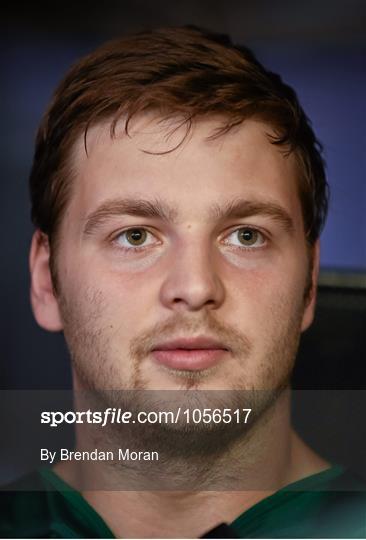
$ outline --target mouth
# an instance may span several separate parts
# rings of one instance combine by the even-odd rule
[[[222,361],[229,352],[229,348],[222,343],[212,338],[202,336],[194,338],[183,338],[172,340],[156,345],[152,350],[152,357],[157,363],[169,368],[177,370],[194,371],[201,371],[212,367]]]

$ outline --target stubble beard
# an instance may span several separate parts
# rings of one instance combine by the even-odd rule
[[[63,298],[60,303],[64,324],[66,341],[69,347],[76,376],[83,391],[83,409],[103,410],[109,407],[130,411],[135,415],[140,411],[176,410],[179,406],[185,409],[252,409],[248,421],[224,423],[188,423],[184,420],[175,424],[108,424],[102,433],[99,426],[88,426],[88,436],[96,446],[158,451],[160,463],[150,470],[150,478],[158,478],[161,485],[168,474],[170,486],[172,477],[184,483],[190,478],[195,478],[200,485],[209,471],[213,471],[215,463],[222,462],[226,455],[237,455],[236,449],[243,449],[260,424],[266,421],[279,397],[288,386],[299,342],[303,305],[290,309],[284,301],[271,316],[273,327],[267,337],[265,358],[254,360],[259,369],[254,384],[249,385],[245,370],[232,388],[224,391],[206,391],[198,389],[204,373],[181,374],[182,385],[179,390],[149,390],[141,371],[141,363],[157,338],[161,339],[182,331],[188,334],[198,331],[212,335],[229,345],[239,364],[244,366],[253,361],[253,344],[241,333],[220,323],[210,315],[195,321],[178,317],[165,323],[161,323],[131,340],[128,358],[124,359],[124,365],[134,366],[129,385],[120,385],[121,375],[118,369],[122,359],[113,359],[111,353],[112,336],[109,327],[103,328],[104,304],[101,293],[88,293],[82,305],[73,303],[72,308]],[[114,328],[114,335],[118,335],[118,329]],[[134,471],[138,473],[138,462]],[[285,312],[288,316],[281,320]]]

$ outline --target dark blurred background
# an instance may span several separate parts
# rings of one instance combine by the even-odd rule
[[[0,187],[1,221],[1,292],[0,315],[2,349],[0,369],[0,388],[47,389],[67,388],[70,384],[67,353],[61,335],[49,334],[38,328],[32,317],[28,297],[29,280],[27,258],[32,229],[29,217],[28,176],[32,159],[34,139],[38,123],[55,87],[71,63],[107,39],[123,34],[156,26],[193,24],[231,35],[234,41],[251,47],[265,66],[281,74],[284,80],[295,88],[320,140],[324,145],[332,197],[328,221],[322,237],[322,272],[316,321],[303,339],[293,382],[295,388],[366,390],[366,110],[366,0],[319,0],[297,1],[289,0],[225,1],[215,0],[170,2],[163,0],[107,1],[101,2],[54,2],[2,3],[0,28],[1,102],[1,163],[2,179]],[[351,402],[345,397],[346,416],[331,425],[338,430],[338,439],[331,446],[339,449],[336,459],[347,462],[355,458],[359,468],[366,472],[364,457],[366,443],[360,448],[358,427],[350,426]],[[332,407],[328,399],[328,410],[323,403],[317,410],[318,425],[328,426]],[[299,428],[311,439],[311,421],[294,407]],[[324,436],[319,447],[329,453]]]

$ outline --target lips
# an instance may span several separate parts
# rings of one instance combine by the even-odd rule
[[[209,337],[201,336],[194,338],[180,338],[160,343],[155,346],[152,351],[152,356],[156,362],[172,369],[195,371],[206,369],[215,365],[222,360],[229,350],[223,343]]]

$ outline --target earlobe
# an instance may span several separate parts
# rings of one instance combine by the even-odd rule
[[[30,293],[32,309],[36,320],[40,326],[46,330],[55,332],[63,329],[62,321],[60,316],[58,302],[54,292],[51,276],[50,265],[50,250],[47,236],[38,229],[33,235],[30,252],[29,261],[31,277],[31,286]]]
[[[312,256],[311,273],[311,284],[305,302],[305,307],[302,321],[301,330],[302,332],[309,328],[313,321],[316,307],[317,289],[319,271],[320,249],[320,244],[318,239],[312,249],[311,258]]]

